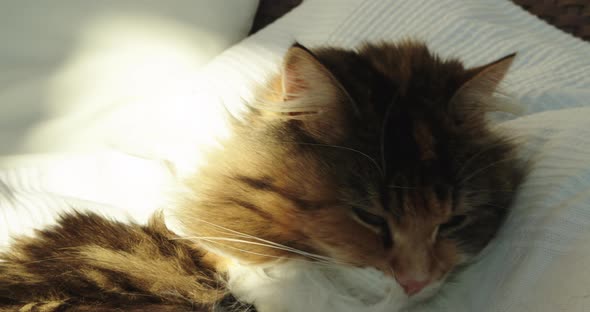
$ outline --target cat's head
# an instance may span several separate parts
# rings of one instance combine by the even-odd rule
[[[281,72],[259,94],[257,101],[243,123],[236,122],[234,137],[225,143],[223,150],[210,156],[208,165],[189,183],[194,195],[179,212],[184,232],[210,250],[245,262],[260,263],[293,258],[375,267],[393,276],[410,296],[426,286],[441,280],[456,267],[475,255],[487,245],[498,229],[511,201],[521,173],[514,156],[513,145],[505,138],[491,131],[486,122],[486,113],[493,109],[492,96],[513,60],[513,54],[483,66],[467,69],[458,60],[441,60],[420,43],[366,45],[357,51],[326,48],[312,51],[295,44],[286,55]]]

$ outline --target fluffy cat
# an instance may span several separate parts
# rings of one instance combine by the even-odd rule
[[[58,227],[42,231],[36,238],[23,238],[1,257],[0,270],[0,306],[33,310],[46,304],[45,310],[91,311],[122,305],[128,310],[175,311],[213,308],[229,291],[261,312],[296,311],[390,311],[404,305],[408,298],[423,298],[433,293],[456,268],[468,262],[488,244],[502,224],[523,174],[523,166],[515,159],[515,146],[507,137],[493,131],[485,116],[496,108],[493,94],[512,63],[514,54],[485,65],[467,69],[457,60],[442,60],[418,42],[367,44],[355,51],[332,48],[308,49],[298,44],[288,49],[281,72],[258,92],[258,97],[243,120],[233,120],[233,136],[224,143],[224,148],[209,155],[208,164],[185,184],[189,192],[179,206],[171,209],[179,230],[174,234],[157,218],[147,227],[112,222],[95,215],[65,216]]]

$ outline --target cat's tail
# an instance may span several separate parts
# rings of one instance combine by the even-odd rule
[[[162,214],[155,215],[146,226],[135,224],[127,224],[107,219],[96,214],[75,212],[61,217],[59,224],[46,230],[37,231],[35,237],[19,237],[8,252],[0,254],[0,311],[110,311],[114,309],[129,311],[212,311],[214,306],[227,294],[220,277],[213,268],[204,261],[205,252],[197,249],[186,241],[177,239],[176,235],[166,228]]]

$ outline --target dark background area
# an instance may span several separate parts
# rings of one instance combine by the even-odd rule
[[[526,10],[558,28],[579,38],[590,41],[590,0],[514,0],[512,1]],[[259,8],[256,15],[251,33],[255,32],[266,26],[298,5],[303,1],[301,0],[260,0]]]

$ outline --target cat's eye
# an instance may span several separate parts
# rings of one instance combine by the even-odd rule
[[[368,225],[378,227],[380,228],[386,225],[386,222],[384,218],[380,216],[362,209],[355,207],[352,208],[353,212],[358,219],[362,222]]]
[[[467,219],[467,215],[455,215],[449,220],[445,223],[439,226],[439,230],[440,232],[444,232],[458,228],[464,224]]]
[[[361,222],[372,228],[378,232],[382,239],[383,245],[386,248],[392,248],[393,242],[389,226],[387,222],[383,217],[359,208],[353,206],[352,210],[355,215],[359,220]]]

